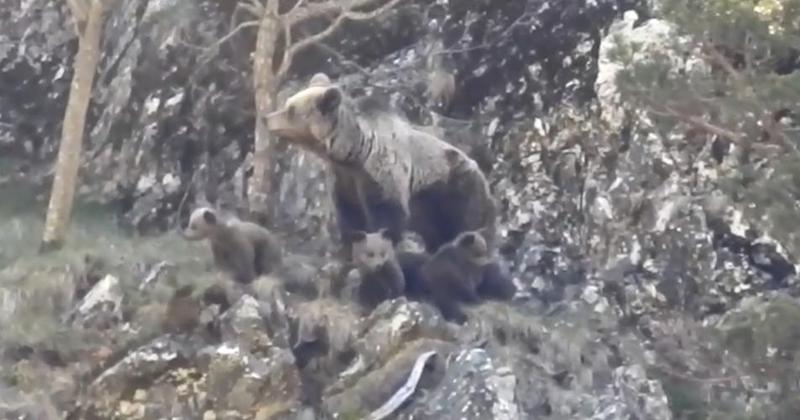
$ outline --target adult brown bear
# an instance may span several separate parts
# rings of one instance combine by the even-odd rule
[[[323,73],[313,76],[308,86],[289,98],[283,107],[265,117],[265,123],[271,133],[318,155],[330,163],[334,179],[333,197],[342,238],[346,245],[346,254],[350,255],[351,245],[347,240],[349,234],[358,231],[374,232],[385,228],[396,244],[405,229],[420,233],[428,252],[432,253],[464,231],[480,231],[492,250],[495,244],[496,207],[486,179],[475,161],[454,146],[417,128],[374,100],[352,100]]]

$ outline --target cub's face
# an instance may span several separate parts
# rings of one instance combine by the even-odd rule
[[[218,222],[216,212],[212,209],[206,207],[202,207],[194,210],[190,216],[189,222],[183,233],[184,238],[191,241],[200,240],[204,239],[210,236],[216,227]]]
[[[369,272],[377,270],[393,259],[395,256],[393,245],[387,230],[383,230],[373,233],[357,232],[351,235],[353,262],[360,269]]]
[[[478,231],[469,231],[460,234],[455,240],[455,246],[464,253],[468,261],[477,265],[484,265],[490,263],[490,253],[485,239]]]
[[[342,93],[339,88],[331,84],[327,77],[321,74],[314,76],[307,87],[289,98],[281,109],[266,115],[265,123],[269,132],[288,141],[320,154],[325,155],[329,149],[330,141],[333,137],[339,109],[342,99]]]

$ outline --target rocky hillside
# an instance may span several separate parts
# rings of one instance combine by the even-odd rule
[[[103,27],[103,51],[90,108],[80,190],[81,202],[107,209],[86,219],[108,221],[105,231],[90,230],[78,219],[70,249],[39,257],[21,239],[41,229],[33,220],[43,212],[77,45],[65,2],[0,0],[0,202],[11,202],[21,187],[37,198],[0,209],[10,239],[0,247],[0,412],[3,418],[382,419],[791,419],[800,415],[796,357],[800,356],[800,307],[794,244],[780,241],[794,226],[783,224],[722,188],[723,174],[739,170],[734,148],[722,152],[679,123],[664,133],[642,111],[625,106],[615,75],[627,65],[610,52],[620,43],[637,43],[637,61],[651,60],[651,51],[670,54],[676,72],[704,71],[693,51],[671,51],[665,40],[675,36],[675,27],[641,2],[603,0],[409,1],[381,22],[354,22],[296,62],[281,98],[319,70],[333,76],[355,95],[372,90],[389,94],[399,112],[464,147],[485,149],[493,192],[501,204],[502,253],[521,291],[511,304],[488,302],[468,307],[470,322],[460,327],[444,321],[430,305],[400,298],[361,316],[352,298],[352,284],[340,276],[340,262],[328,255],[333,245],[323,163],[291,147],[281,157],[273,227],[288,243],[289,268],[257,281],[249,295],[211,271],[206,248],[182,241],[174,232],[194,204],[208,202],[233,211],[242,209],[253,144],[254,110],[251,56],[256,32],[246,29],[215,47],[230,30],[235,1],[118,0]],[[424,94],[431,71],[428,55],[436,47],[448,52],[442,66],[456,76],[456,90],[448,108],[429,107]]]

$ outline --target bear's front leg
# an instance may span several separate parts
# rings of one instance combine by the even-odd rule
[[[359,198],[359,194],[354,183],[348,183],[349,180],[337,178],[334,184],[333,201],[340,235],[343,246],[344,259],[348,262],[351,258],[352,245],[349,238],[355,231],[368,231],[368,225],[367,212],[362,202]]]
[[[386,277],[389,281],[388,285],[389,297],[391,299],[398,298],[404,294],[406,287],[406,283],[403,272],[398,262],[394,262],[387,265],[388,272]]]
[[[212,247],[213,257],[217,266],[227,273],[237,282],[241,284],[247,284],[252,282],[257,276],[254,265],[255,255],[252,245],[246,243],[234,248],[229,248],[218,246]]]
[[[399,243],[409,224],[410,214],[409,208],[410,204],[410,185],[409,174],[401,165],[384,160],[385,167],[375,168],[368,168],[367,172],[373,175],[373,180],[363,182],[360,186],[363,199],[368,212],[368,220],[370,227],[370,231],[387,230],[390,238],[395,245]]]
[[[377,231],[386,228],[392,241],[395,245],[401,241],[403,232],[407,229],[409,218],[409,212],[406,206],[401,202],[390,200],[385,200],[369,205],[371,231]]]
[[[365,215],[365,211],[361,207],[360,203],[353,203],[346,198],[339,195],[334,196],[334,205],[337,217],[337,223],[344,238],[347,234],[359,231],[367,231],[368,225]]]

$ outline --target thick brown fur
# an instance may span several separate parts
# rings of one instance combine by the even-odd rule
[[[403,273],[396,257],[392,239],[385,229],[378,232],[369,233],[358,231],[351,234],[351,239],[353,246],[353,263],[362,278],[358,291],[359,301],[366,310],[370,311],[383,301],[399,297],[404,294],[406,286]]]
[[[474,232],[466,232],[461,234],[453,241],[441,247],[422,268],[422,274],[425,279],[431,298],[446,319],[459,323],[466,321],[466,316],[460,308],[460,302],[477,303],[480,299],[476,292],[481,280],[482,269],[487,263],[490,255],[481,236]]]
[[[231,275],[235,281],[245,284],[250,283],[258,276],[271,273],[282,262],[282,251],[280,242],[269,230],[255,223],[243,221],[233,218],[223,221],[216,210],[206,207],[201,207],[192,212],[187,228],[183,232],[185,239],[193,241],[205,239],[209,241],[215,266]]]
[[[503,300],[510,300],[516,292],[516,288],[499,263],[492,259],[492,254],[483,235],[476,231],[469,231],[461,234],[454,240],[446,244],[432,255],[426,253],[398,252],[396,257],[401,267],[405,280],[407,297],[417,300],[429,301],[438,307],[445,319],[462,324],[467,318],[461,308],[461,303],[477,303],[483,298],[491,298]]]
[[[430,292],[421,268],[430,261],[431,255],[426,252],[404,251],[396,251],[396,257],[404,276],[405,282],[405,293],[407,297],[413,300],[424,301],[428,299]]]
[[[350,254],[349,234],[356,231],[373,232],[386,228],[394,243],[398,242],[404,230],[412,230],[422,235],[427,251],[432,253],[464,231],[483,230],[490,247],[494,248],[495,206],[486,179],[477,163],[463,152],[441,139],[414,127],[390,110],[352,100],[324,74],[316,74],[308,86],[288,99],[283,107],[265,117],[265,123],[271,133],[320,156],[330,162],[334,181],[333,200],[337,211],[339,226],[345,245],[345,257]]]
[[[447,320],[463,323],[467,318],[460,306],[461,302],[476,303],[484,298],[504,300],[510,300],[516,292],[516,287],[493,256],[483,235],[478,231],[464,232],[432,255],[426,252],[395,250],[385,230],[373,233],[357,232],[353,234],[353,262],[363,278],[359,290],[359,299],[366,309],[371,310],[381,302],[405,294],[409,299],[433,303]]]

